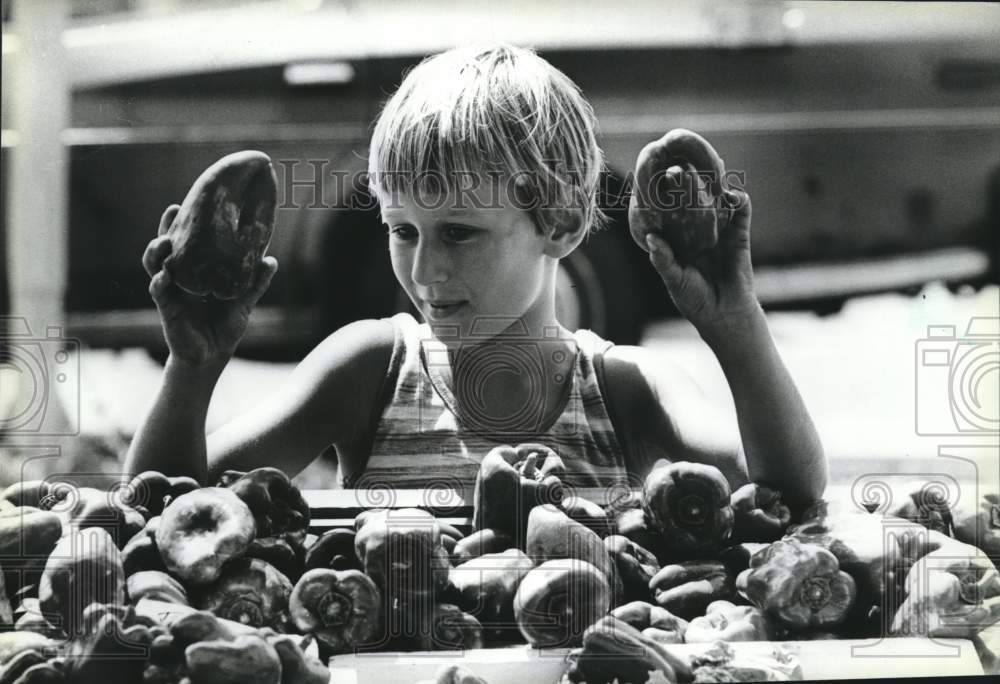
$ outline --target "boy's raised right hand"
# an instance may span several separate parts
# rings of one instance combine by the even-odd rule
[[[220,300],[210,297],[201,297],[187,293],[174,283],[162,265],[171,252],[172,246],[169,238],[164,234],[181,206],[175,204],[168,207],[161,218],[159,236],[150,241],[142,257],[143,266],[151,278],[149,292],[158,309],[166,341],[173,360],[196,368],[226,365],[246,331],[252,309],[267,289],[278,267],[277,260],[271,256],[264,256],[257,266],[253,285],[244,296],[234,300]]]

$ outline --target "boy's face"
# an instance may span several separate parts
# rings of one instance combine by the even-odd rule
[[[477,334],[498,332],[520,318],[530,334],[540,334],[545,325],[555,325],[553,279],[556,261],[545,254],[547,238],[538,231],[530,213],[513,201],[501,181],[482,182],[476,189],[435,195],[410,195],[380,196],[382,219],[388,230],[391,261],[396,277],[416,307],[430,325],[459,326],[462,338],[467,339],[475,321]]]

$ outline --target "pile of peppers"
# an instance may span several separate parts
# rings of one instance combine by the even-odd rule
[[[332,655],[385,650],[450,651],[521,644],[571,648],[568,675],[571,681],[644,681],[653,671],[674,682],[724,671],[728,657],[720,642],[922,635],[973,639],[989,667],[1000,667],[1000,578],[995,563],[999,498],[992,494],[952,503],[915,495],[883,512],[826,501],[794,513],[768,483],[750,483],[733,490],[719,470],[703,464],[658,462],[637,491],[603,507],[580,496],[563,483],[565,465],[555,452],[539,443],[496,448],[484,457],[476,485],[472,529],[467,535],[423,509],[374,509],[361,512],[350,526],[310,535],[310,510],[301,493],[280,470],[227,471],[213,487],[153,472],[141,473],[112,495],[62,482],[23,482],[0,493],[0,660],[0,683],[130,681],[158,684],[245,682],[256,684],[320,684],[330,678],[322,662]],[[719,659],[693,665],[669,649],[679,643],[709,643]],[[163,622],[135,610],[146,601],[171,603],[179,616]],[[441,669],[437,681],[488,681],[459,667]]]

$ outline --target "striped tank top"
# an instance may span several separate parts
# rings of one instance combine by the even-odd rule
[[[473,420],[462,420],[452,392],[436,373],[427,372],[437,354],[447,354],[444,345],[433,337],[429,325],[420,323],[406,312],[391,317],[395,332],[393,363],[399,365],[396,383],[378,424],[366,470],[353,482],[344,486],[389,490],[393,487],[404,488],[451,489],[471,495],[481,460],[493,447],[531,442],[547,445],[558,453],[566,466],[564,482],[575,487],[602,487],[624,483],[627,477],[623,450],[612,425],[595,370],[594,359],[613,345],[587,329],[573,333],[578,350],[562,411],[534,423],[531,430],[476,430]]]

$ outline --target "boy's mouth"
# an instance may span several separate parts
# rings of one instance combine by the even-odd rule
[[[439,319],[449,317],[455,313],[467,303],[467,300],[462,300],[446,301],[442,300],[440,301],[428,301],[430,316],[435,319]]]

